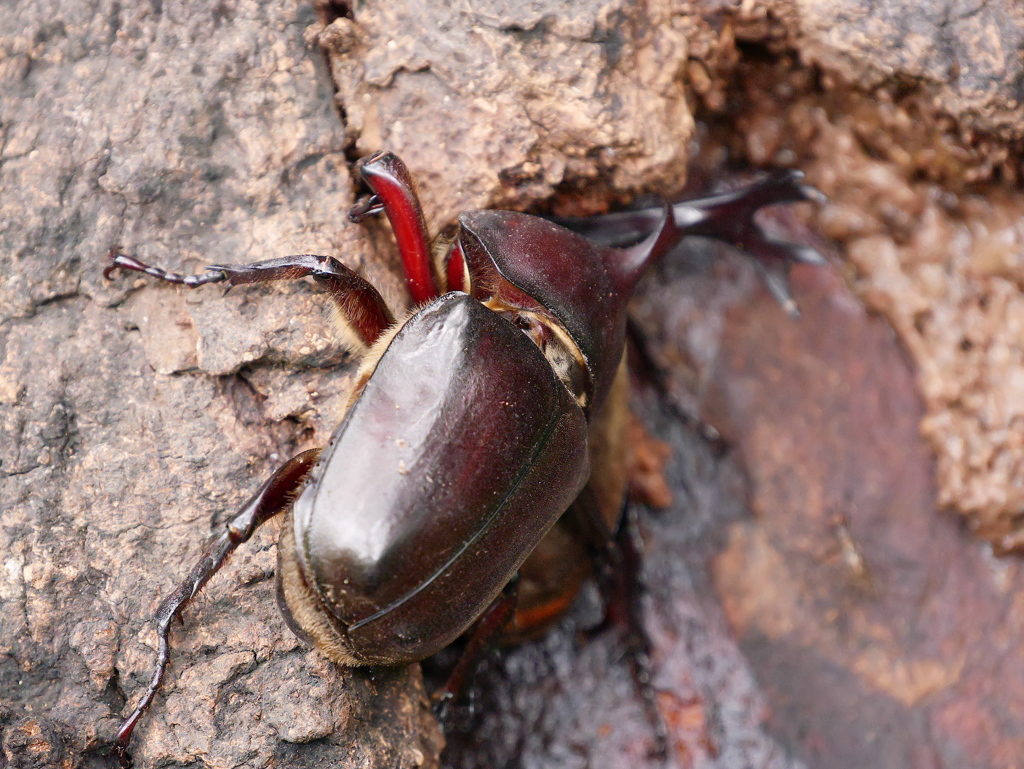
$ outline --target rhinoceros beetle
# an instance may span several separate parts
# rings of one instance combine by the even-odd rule
[[[624,357],[628,302],[646,269],[686,235],[722,238],[759,258],[770,288],[792,310],[784,269],[794,261],[821,263],[821,257],[810,248],[770,240],[754,221],[754,213],[764,205],[820,199],[797,172],[782,173],[741,191],[663,207],[558,224],[522,213],[486,210],[463,213],[451,233],[432,244],[405,164],[390,152],[378,152],[357,163],[356,171],[372,192],[349,212],[354,222],[383,211],[393,227],[415,312],[398,322],[375,288],[331,256],[299,255],[242,265],[214,264],[198,275],[170,273],[113,250],[104,277],[120,267],[192,288],[213,282],[234,285],[312,277],[330,296],[346,331],[365,353],[340,423],[325,446],[298,454],[273,474],[221,531],[186,577],[157,610],[159,646],[156,670],[140,702],[116,733],[115,753],[123,758],[133,730],[159,688],[168,661],[170,624],[238,546],[269,518],[285,513],[278,549],[277,596],[286,621],[295,633],[342,666],[397,665],[422,660],[450,644],[477,623],[476,640],[503,630],[509,622],[520,632],[545,624],[572,593],[564,584],[581,579],[572,559],[550,556],[572,538],[559,519],[571,509],[598,550],[612,541],[626,494],[623,426],[626,392]]]

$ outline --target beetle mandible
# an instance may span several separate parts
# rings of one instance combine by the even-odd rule
[[[524,630],[556,615],[549,605],[567,594],[562,583],[573,575],[548,573],[557,559],[540,557],[546,541],[565,536],[555,525],[572,508],[598,547],[612,541],[626,494],[623,423],[626,406],[625,344],[628,301],[644,272],[683,237],[693,235],[722,239],[756,256],[769,289],[794,313],[785,277],[789,263],[824,261],[812,248],[771,240],[753,220],[763,205],[822,199],[796,172],[783,172],[740,191],[677,204],[567,223],[572,229],[526,214],[490,210],[462,213],[453,232],[432,246],[411,179],[403,163],[391,152],[376,152],[355,167],[372,192],[349,212],[354,222],[383,211],[393,227],[415,311],[399,323],[374,287],[331,256],[299,255],[241,265],[212,265],[196,276],[168,272],[113,250],[104,277],[120,267],[189,287],[221,282],[234,285],[311,277],[328,292],[348,333],[366,351],[340,422],[326,446],[298,454],[273,474],[221,531],[181,584],[161,604],[156,614],[159,642],[157,669],[139,703],[117,732],[114,751],[123,757],[132,732],[159,688],[169,657],[169,625],[235,549],[269,518],[285,513],[278,547],[277,600],[291,630],[343,666],[395,665],[419,661],[447,646],[480,619],[478,634],[501,632],[510,619]]]

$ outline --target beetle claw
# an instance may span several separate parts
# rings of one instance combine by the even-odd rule
[[[821,205],[826,205],[829,201],[828,196],[823,192],[814,186],[807,184],[799,184],[798,186],[802,194],[804,200]]]
[[[376,194],[372,194],[362,198],[350,208],[348,216],[351,222],[356,223],[360,223],[369,217],[380,213],[384,211],[384,205],[380,197]]]
[[[109,249],[108,256],[110,262],[103,271],[103,277],[107,280],[112,280],[112,273],[119,267],[117,260],[121,253],[121,245],[114,245]]]
[[[434,693],[431,699],[431,708],[435,716],[442,725],[448,721],[451,715],[455,697],[453,692],[442,689]]]
[[[150,268],[145,264],[133,257],[122,254],[119,246],[110,248],[109,255],[110,262],[103,271],[103,277],[108,280],[112,280],[112,275],[114,271],[120,268],[136,271],[144,272]]]
[[[746,188],[742,188],[737,191],[739,198],[752,204],[754,210],[769,205],[809,202],[821,205],[828,203],[828,197],[817,188],[804,182],[805,172],[795,169],[789,169],[776,172]]]
[[[132,762],[123,746],[117,745],[109,751],[109,757],[115,760],[117,766],[121,769],[128,769],[132,766]]]

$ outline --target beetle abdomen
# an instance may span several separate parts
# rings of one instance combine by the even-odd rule
[[[581,409],[525,334],[463,293],[445,295],[415,314],[396,335],[332,439],[292,511],[295,545],[304,580],[332,621],[354,659],[371,665],[422,659],[450,643],[469,626],[501,590],[546,531],[573,500],[587,479],[586,423]]]

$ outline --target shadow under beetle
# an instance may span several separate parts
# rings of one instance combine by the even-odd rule
[[[627,389],[624,355],[628,301],[647,268],[685,236],[713,237],[756,256],[767,286],[793,314],[785,273],[791,262],[824,263],[812,248],[770,240],[753,219],[762,206],[822,198],[797,172],[783,172],[737,192],[651,209],[566,222],[568,228],[534,216],[501,210],[462,213],[452,233],[431,245],[410,177],[399,158],[381,151],[357,163],[357,172],[372,192],[349,212],[353,222],[384,211],[394,230],[415,312],[398,323],[375,288],[331,256],[297,255],[243,265],[211,265],[204,274],[186,276],[165,271],[113,251],[104,277],[121,267],[190,287],[219,282],[235,285],[311,277],[328,292],[346,329],[365,353],[341,421],[325,447],[300,453],[277,470],[231,520],[157,612],[159,646],[156,670],[142,699],[117,732],[114,751],[123,760],[132,732],[158,690],[169,658],[169,625],[237,547],[270,517],[285,513],[278,548],[277,599],[293,632],[341,665],[395,665],[419,661],[443,649],[477,623],[466,654],[443,693],[448,697],[466,674],[470,657],[488,638],[505,630],[525,635],[557,617],[587,573],[565,548],[597,552],[605,567],[624,560],[615,543],[627,487],[624,429]]]

